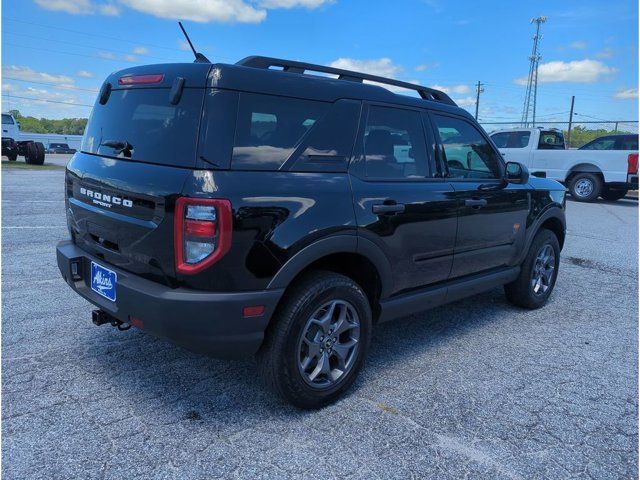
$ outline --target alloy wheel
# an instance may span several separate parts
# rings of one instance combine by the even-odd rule
[[[546,243],[540,250],[537,255],[533,265],[531,283],[532,290],[535,295],[543,295],[551,288],[555,272],[555,262],[556,260],[555,253],[552,246]]]

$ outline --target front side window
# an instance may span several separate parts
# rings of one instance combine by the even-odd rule
[[[5,125],[13,125],[14,123],[13,119],[12,119],[11,115],[7,114],[2,114],[2,124]]]
[[[528,146],[530,137],[530,131],[517,131],[513,132],[505,132],[497,133],[490,136],[496,146],[499,148],[524,148]]]
[[[583,146],[582,149],[587,150],[610,150],[614,148],[615,142],[615,138],[609,137],[605,137],[595,140]]]
[[[296,147],[317,120],[321,118],[331,105],[323,102],[249,93],[241,93],[239,101],[232,164],[234,169],[255,170],[278,170],[294,151]]]
[[[423,178],[427,176],[427,152],[421,118],[418,112],[387,107],[371,106],[369,110],[364,136],[365,173],[367,177],[385,179],[398,179]]]
[[[445,159],[449,172],[449,176],[453,178],[501,178],[501,161],[499,156],[476,127],[464,120],[443,115],[432,115],[440,143],[443,147]]]

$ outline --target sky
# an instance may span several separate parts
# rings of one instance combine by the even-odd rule
[[[24,114],[48,118],[87,117],[103,79],[111,72],[141,64],[193,61],[176,21],[182,19],[194,43],[212,62],[233,63],[248,55],[262,55],[299,60],[368,72],[445,90],[461,106],[475,112],[476,81],[483,82],[479,116],[482,122],[518,121],[522,113],[534,28],[530,19],[543,15],[548,19],[542,26],[537,118],[542,121],[568,121],[571,96],[575,95],[575,120],[638,120],[638,3],[633,0],[498,1],[494,0],[411,0],[381,1],[349,0],[3,0],[2,5],[2,111],[17,108]]]

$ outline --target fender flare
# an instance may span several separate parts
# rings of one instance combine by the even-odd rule
[[[361,255],[371,262],[378,271],[381,283],[381,298],[388,296],[392,289],[392,275],[391,266],[387,258],[380,248],[371,241],[355,235],[336,235],[318,240],[299,251],[284,264],[268,284],[267,289],[286,288],[299,273],[314,262],[328,255],[342,253],[352,253]]]
[[[555,218],[560,221],[566,234],[566,221],[563,209],[556,205],[549,207],[540,215],[536,218],[533,224],[529,227],[525,241],[525,245],[517,261],[517,265],[523,262],[527,254],[535,236],[539,231],[544,222],[551,218]]]

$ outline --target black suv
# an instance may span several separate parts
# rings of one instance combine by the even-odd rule
[[[543,306],[554,287],[565,233],[565,188],[557,182],[529,176],[524,165],[505,163],[484,130],[443,92],[395,80],[299,62],[252,56],[234,65],[202,63],[141,66],[114,73],[103,83],[79,150],[66,168],[66,212],[71,239],[57,245],[57,261],[63,277],[75,291],[99,308],[93,312],[94,324],[110,323],[122,329],[135,326],[199,352],[225,357],[257,354],[259,368],[274,390],[296,406],[313,409],[339,397],[353,382],[364,361],[374,325],[504,285],[509,301],[529,309]],[[414,90],[421,98],[396,94],[378,84]]]

